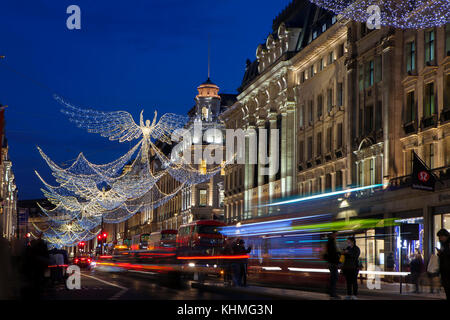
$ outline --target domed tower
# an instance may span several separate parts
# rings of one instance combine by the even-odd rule
[[[196,105],[196,116],[201,120],[207,122],[211,122],[216,121],[220,112],[220,96],[218,95],[219,87],[211,81],[208,76],[208,80],[201,84],[197,88],[199,94],[195,97]]]

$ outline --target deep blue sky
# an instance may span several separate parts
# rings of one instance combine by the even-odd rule
[[[51,184],[50,171],[34,147],[39,146],[59,164],[74,158],[82,151],[91,162],[100,163],[112,161],[127,150],[131,144],[119,144],[77,128],[59,112],[59,106],[52,98],[52,93],[59,93],[77,105],[107,111],[128,110],[138,122],[139,111],[144,108],[147,118],[152,116],[154,109],[164,112],[186,113],[193,105],[197,86],[207,78],[207,61],[208,33],[211,39],[211,78],[220,88],[222,93],[235,93],[243,76],[246,58],[254,59],[257,45],[264,42],[271,29],[272,19],[291,1],[287,0],[130,0],[126,1],[82,0],[1,0],[0,5],[0,55],[6,55],[6,60],[0,60],[0,103],[6,106],[6,132],[20,199],[40,198],[42,185],[33,172],[36,168]],[[71,3],[81,7],[81,30],[67,30],[66,25],[66,9]],[[27,77],[12,72],[11,68]]]

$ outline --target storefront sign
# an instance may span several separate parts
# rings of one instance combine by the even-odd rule
[[[436,179],[435,177],[419,157],[413,152],[413,161],[412,184],[412,189],[418,189],[428,191],[435,191],[435,186]]]

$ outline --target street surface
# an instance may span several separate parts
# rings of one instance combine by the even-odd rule
[[[130,272],[119,272],[113,273],[81,270],[81,289],[77,290],[68,290],[62,285],[57,285],[53,288],[47,289],[43,297],[44,300],[159,300],[215,300],[236,299],[241,300],[256,299],[261,300],[261,297],[250,294],[242,294],[238,295],[230,293],[214,293],[192,288],[189,282],[182,286],[175,286],[160,284],[158,280],[150,276],[142,274]]]

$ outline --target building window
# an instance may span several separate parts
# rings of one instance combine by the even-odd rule
[[[332,181],[331,174],[326,174],[325,179],[325,191],[327,192],[331,191],[332,187],[331,188]]]
[[[298,157],[299,159],[298,158],[299,163],[303,163],[304,159],[304,141],[300,141],[299,146],[299,152]]]
[[[299,126],[301,129],[304,125],[304,120],[303,115],[304,109],[304,105],[301,105],[299,109]]]
[[[302,84],[305,80],[305,71],[302,71],[301,74],[301,82]]]
[[[383,117],[382,102],[380,101],[379,100],[376,104],[375,121],[375,130],[378,131],[382,129],[382,121]]]
[[[375,58],[375,83],[379,83],[382,79],[382,58],[380,55]]]
[[[430,30],[432,31],[425,32],[425,63],[430,63],[434,61],[435,59],[435,34],[434,30]]]
[[[201,161],[200,168],[200,173],[202,174],[206,174],[207,170],[206,160],[202,159]]]
[[[199,206],[206,206],[207,204],[207,190],[205,189],[200,189],[199,192]]]
[[[326,143],[327,152],[331,152],[332,150],[332,127],[328,127],[330,128],[327,128],[327,145]]]
[[[310,70],[310,77],[311,79],[314,75],[314,65],[311,65]]]
[[[219,191],[219,207],[223,207],[224,205],[224,191],[225,190],[221,189]]]
[[[323,96],[321,94],[318,96],[317,103],[317,116],[319,120],[323,113]]]
[[[307,148],[308,155],[307,153],[308,159],[309,160],[313,159],[312,158],[312,137],[308,137],[308,143],[307,147],[308,149]]]
[[[409,92],[408,92],[407,96],[406,107],[406,124],[415,120],[415,92],[413,91]]]
[[[333,51],[331,51],[328,55],[328,60],[327,64],[330,65],[332,64],[334,59],[333,58]]]
[[[331,23],[334,24],[336,23],[337,19],[336,15],[335,14],[332,18]]]
[[[318,132],[320,133],[317,133],[317,156],[320,156],[322,153],[322,132]]]
[[[410,175],[412,173],[413,165],[413,150],[410,150],[405,153],[406,161],[405,175]]]
[[[326,24],[323,24],[322,27],[322,33],[326,31],[327,27]]]
[[[310,100],[309,103],[309,122],[312,123],[313,121],[313,100]]]
[[[344,83],[340,82],[338,83],[337,84],[337,100],[338,106],[343,106],[343,84]]]
[[[339,123],[337,127],[337,149],[342,148],[343,134],[343,128],[342,123]]]
[[[425,155],[425,160],[426,164],[430,169],[434,168],[434,144],[432,143],[426,146]]]
[[[342,190],[343,188],[343,180],[342,171],[340,170],[339,169],[336,173],[336,185],[335,190],[338,191]]]
[[[333,91],[330,87],[327,91],[327,111],[330,112],[331,112],[333,104]]]
[[[415,70],[416,68],[415,64],[416,58],[416,54],[415,41],[411,41],[406,44],[406,70],[407,72],[411,72]]]
[[[368,106],[365,111],[365,133],[368,134],[373,131],[373,106]]]
[[[317,38],[317,31],[314,31],[313,34],[312,39],[313,37],[313,40]]]
[[[444,83],[445,81],[444,90],[444,107],[443,105],[444,110],[449,110],[450,108],[450,74],[446,75],[445,74]]]
[[[359,68],[359,89],[361,92],[364,88],[364,74],[363,65],[360,65]]]
[[[369,175],[370,181],[370,185],[373,185],[375,180],[375,165],[374,167],[375,162],[374,158],[371,158],[370,160]]]
[[[317,181],[316,185],[317,189],[316,191],[317,193],[321,193],[322,191],[322,183],[321,179],[322,181],[321,177],[319,177],[315,180]]]
[[[365,79],[365,87],[367,88],[372,86],[374,82],[374,61],[372,60],[368,62],[367,62],[366,66]]]
[[[449,56],[450,56],[450,24],[446,24],[445,29],[445,45],[446,55]]]
[[[426,118],[431,116],[436,113],[435,112],[435,100],[434,87],[434,83],[430,83],[425,86],[424,104],[424,117]]]
[[[322,71],[324,67],[324,60],[325,59],[321,58],[319,64],[319,71]]]
[[[344,43],[343,43],[339,45],[338,50],[338,58],[341,58],[344,54],[344,50],[345,52],[344,47]]]

